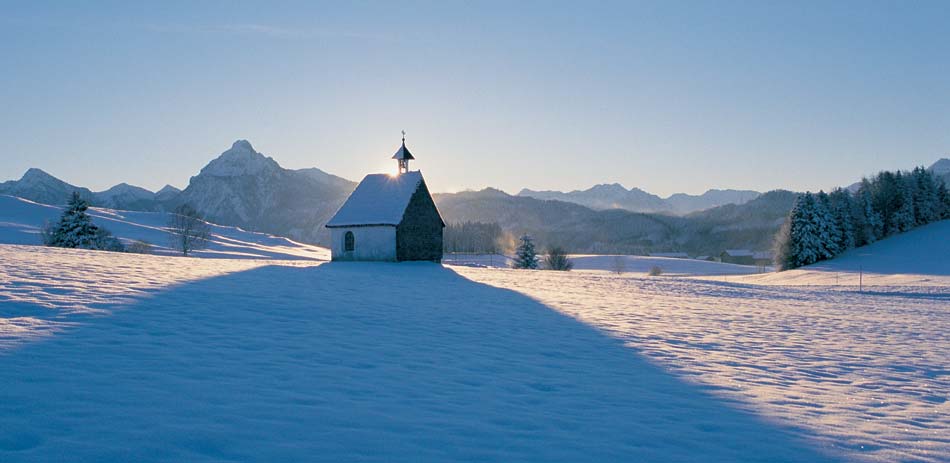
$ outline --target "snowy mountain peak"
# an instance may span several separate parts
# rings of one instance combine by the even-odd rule
[[[155,194],[146,189],[132,185],[123,182],[112,187],[107,190],[97,193],[97,196],[104,197],[113,197],[121,195],[133,196],[140,198],[150,198]]]
[[[950,158],[942,158],[929,167],[930,171],[938,175],[942,175],[950,172]]]
[[[176,194],[181,192],[182,190],[169,184],[167,184],[155,193],[158,195],[171,195]]]
[[[254,150],[250,142],[244,139],[240,139],[235,141],[232,145],[231,150],[238,150],[254,152]]]
[[[249,142],[245,140],[236,140],[231,148],[212,161],[201,170],[200,175],[220,177],[249,176],[257,175],[268,172],[272,172],[280,169],[279,164],[271,158],[255,151]]]
[[[629,191],[622,185],[618,183],[614,183],[610,184],[598,184],[589,189],[593,191],[605,193],[626,193]]]
[[[28,184],[32,184],[51,181],[60,182],[60,180],[49,174],[41,169],[37,168],[29,168],[24,174],[19,181]]]

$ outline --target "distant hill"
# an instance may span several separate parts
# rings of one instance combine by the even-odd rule
[[[449,223],[467,221],[496,222],[515,236],[525,233],[532,235],[542,245],[552,244],[564,246],[572,252],[607,253],[645,253],[655,249],[671,247],[681,219],[657,214],[641,214],[618,209],[597,211],[590,208],[567,202],[509,195],[496,189],[486,189],[481,191],[450,194],[435,194],[434,198],[444,219]]]
[[[775,236],[798,197],[798,193],[784,190],[775,190],[763,194],[757,198],[742,205],[730,204],[686,215],[687,226],[682,235],[681,249],[686,252],[718,254],[720,250],[741,248],[764,251],[770,250]]]
[[[536,238],[540,245],[560,245],[574,253],[609,253],[642,254],[657,252],[680,251],[694,255],[717,255],[726,248],[744,248],[761,251],[770,249],[773,238],[796,198],[796,193],[778,190],[764,194],[754,200],[740,205],[730,204],[681,217],[654,213],[636,213],[621,209],[595,210],[572,203],[519,196],[512,196],[498,190],[487,189],[482,191],[435,195],[435,200],[447,222],[477,221],[498,223],[515,236],[525,232]]]
[[[540,199],[564,201],[582,205],[596,210],[615,209],[622,209],[634,212],[650,212],[674,214],[680,215],[728,204],[742,204],[758,197],[762,193],[745,190],[710,190],[701,195],[693,195],[678,193],[665,199],[637,188],[627,189],[619,184],[599,184],[587,190],[576,190],[571,192],[522,190],[517,195]]]

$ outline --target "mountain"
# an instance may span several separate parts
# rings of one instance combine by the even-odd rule
[[[155,199],[159,201],[168,201],[174,199],[181,191],[181,190],[171,185],[166,185],[155,193]]]
[[[305,169],[298,171],[282,168],[275,160],[256,151],[247,140],[238,140],[227,150],[204,167],[172,201],[177,204],[189,203],[213,222],[245,228],[251,230],[276,234],[311,243],[325,243],[330,238],[323,226],[355,187],[355,183],[326,173],[317,169]]]
[[[623,209],[635,212],[654,212],[680,215],[726,204],[741,204],[756,198],[760,192],[741,190],[710,190],[701,195],[675,194],[665,199],[637,188],[627,189],[619,184],[600,184],[586,190],[575,190],[570,192],[522,190],[517,195],[540,199],[564,201],[582,205],[596,210],[615,209]]]
[[[950,159],[946,158],[942,158],[931,165],[928,169],[929,170],[934,173],[942,176],[950,173]]]
[[[673,248],[673,239],[681,222],[680,218],[663,215],[635,213],[620,209],[596,210],[573,203],[554,200],[543,200],[525,196],[511,196],[499,190],[490,189],[447,194],[435,194],[434,198],[445,221],[449,223],[469,221],[496,222],[514,237],[526,232],[536,239],[541,246],[560,245],[573,252],[602,253],[645,253],[652,250]]]
[[[0,194],[15,196],[42,204],[59,205],[65,204],[73,192],[77,192],[94,206],[116,209],[149,211],[157,209],[159,205],[154,194],[146,189],[122,183],[102,192],[93,192],[87,188],[75,186],[61,180],[37,168],[31,168],[18,180],[8,181],[0,184]]]
[[[735,249],[740,248],[762,251],[770,250],[775,236],[795,202],[799,193],[783,190],[774,190],[763,194],[755,199],[743,204],[729,204],[702,211],[692,213],[685,216],[687,227],[682,230],[681,250],[690,253],[715,254],[724,249]]]
[[[950,184],[950,159],[946,158],[942,158],[930,166],[928,170],[932,172],[944,180],[948,184]]]
[[[725,190],[711,189],[700,195],[692,195],[681,193],[674,194],[665,200],[671,207],[673,212],[679,214],[686,214],[729,204],[736,205],[744,204],[757,198],[763,194],[759,192],[748,190]]]
[[[105,191],[94,193],[91,201],[94,205],[113,209],[128,210],[137,210],[148,211],[157,209],[156,194],[143,188],[123,183],[121,183]]]
[[[742,204],[729,204],[682,216],[674,216],[662,213],[637,213],[622,209],[596,210],[573,203],[555,200],[541,200],[525,196],[512,196],[498,190],[487,189],[480,191],[433,195],[447,223],[471,221],[484,222],[497,222],[514,237],[526,232],[537,240],[539,246],[559,245],[574,253],[619,253],[640,254],[675,251],[686,252],[692,255],[716,255],[726,248],[745,248],[760,251],[768,250],[777,231],[794,203],[797,193],[779,190],[769,192]]]
[[[727,248],[769,249],[774,236],[795,200],[797,193],[779,190],[765,193],[737,190],[710,190],[701,195],[675,194],[665,199],[636,188],[628,189],[618,184],[602,184],[583,191],[568,192],[523,190],[516,196],[494,189],[433,195],[446,222],[496,222],[513,236],[526,232],[538,239],[539,246],[562,245],[570,252],[613,253],[686,252],[692,255],[715,254]],[[38,169],[29,169],[21,179],[0,183],[0,193],[19,197],[46,204],[63,204],[73,191],[78,191],[95,206],[141,211],[166,211],[182,203],[191,203],[212,222],[288,237],[302,242],[327,244],[329,236],[323,226],[357,184],[315,168],[294,170],[281,167],[275,160],[256,151],[247,140],[239,140],[194,175],[184,191],[169,185],[155,193],[124,183],[98,193],[66,183]],[[950,160],[942,158],[929,169],[950,178]]]
[[[0,184],[0,194],[15,196],[44,204],[61,205],[66,203],[74,191],[78,191],[82,197],[89,199],[93,198],[93,193],[88,189],[71,185],[37,168],[31,168],[18,180],[12,180]]]

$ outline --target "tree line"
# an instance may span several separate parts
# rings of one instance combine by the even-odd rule
[[[780,270],[792,269],[831,258],[850,249],[863,246],[884,238],[939,220],[950,218],[950,196],[946,182],[921,166],[911,171],[883,171],[872,178],[864,178],[855,192],[839,188],[829,193],[822,191],[800,195],[776,237],[775,246],[775,265]]]
[[[471,222],[467,221],[451,224],[446,224],[443,235],[443,246],[445,252],[458,252],[488,254],[501,253],[505,251],[504,247],[505,234],[500,225],[495,223]]]

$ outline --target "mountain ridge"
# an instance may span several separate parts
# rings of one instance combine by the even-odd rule
[[[727,204],[742,204],[758,197],[761,193],[753,190],[711,189],[700,195],[692,195],[684,193],[676,193],[664,198],[636,187],[628,189],[619,183],[597,184],[586,190],[574,190],[567,192],[552,190],[540,190],[523,189],[516,195],[545,199],[558,200],[583,205],[596,210],[622,209],[634,212],[668,213],[678,215],[682,215]]]
[[[765,251],[798,193],[779,190],[763,193],[746,190],[710,189],[702,195],[675,194],[662,198],[637,188],[628,189],[617,182],[566,193],[551,191],[548,198],[534,197],[538,193],[525,188],[515,196],[494,188],[456,193],[436,193],[434,197],[447,222],[479,221],[500,223],[508,232],[536,234],[542,244],[559,244],[578,252],[620,252],[633,253],[683,251],[695,254],[709,254],[724,246]],[[237,140],[226,150],[211,160],[194,176],[184,190],[168,185],[155,192],[123,182],[99,193],[69,184],[37,168],[28,169],[21,179],[0,183],[0,194],[6,194],[45,204],[64,204],[73,191],[79,191],[92,205],[122,210],[167,211],[188,202],[213,222],[283,236],[307,243],[326,244],[330,238],[323,226],[355,187],[357,183],[315,168],[285,169],[276,160],[259,152],[246,140]],[[578,203],[577,198],[562,198],[571,194],[582,194],[597,207]],[[950,162],[943,158],[930,168],[940,170]],[[645,211],[629,210],[636,201]],[[695,211],[697,204],[713,205]]]

